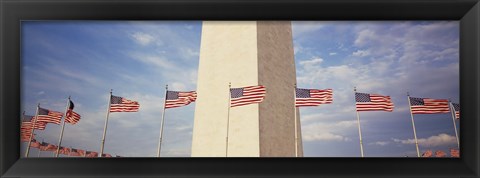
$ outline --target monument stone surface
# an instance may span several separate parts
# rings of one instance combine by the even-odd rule
[[[191,157],[296,157],[295,145],[297,145],[297,154],[300,158],[303,154],[298,110],[295,118],[294,96],[294,89],[296,78],[291,22],[287,21],[204,21],[202,27],[199,68],[198,73],[197,91],[198,97],[195,110]],[[230,108],[229,117],[228,152],[226,151],[227,123],[229,100],[229,82],[232,88],[257,85],[265,85],[267,92],[265,99],[262,103]],[[297,144],[295,144],[295,119],[297,123]]]

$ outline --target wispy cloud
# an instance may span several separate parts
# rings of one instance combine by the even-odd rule
[[[308,142],[313,141],[348,141],[352,140],[344,135],[338,134],[338,132],[341,132],[352,127],[356,125],[356,121],[341,121],[339,122],[328,123],[324,122],[320,123],[310,124],[307,125],[302,128],[302,136],[304,140]],[[331,128],[335,128],[336,129],[331,129]]]
[[[437,135],[426,138],[420,138],[416,140],[418,140],[418,144],[423,146],[430,147],[442,146],[447,145],[451,145],[456,143],[456,137],[443,133],[438,135]],[[395,142],[405,144],[415,144],[415,140],[414,139],[410,139],[404,140],[393,138],[392,140]]]
[[[357,57],[365,57],[369,55],[371,53],[368,51],[362,50],[358,50],[354,52],[353,51],[352,56]]]
[[[384,141],[376,141],[378,142],[369,143],[369,145],[373,145],[384,146],[388,145],[390,142]]]
[[[135,41],[136,42],[142,45],[147,45],[154,41],[155,40],[153,36],[150,35],[145,33],[138,32],[131,35],[133,36],[131,36]]]

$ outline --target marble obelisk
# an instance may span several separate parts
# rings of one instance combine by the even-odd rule
[[[198,96],[196,102],[191,157],[288,157],[303,156],[299,112],[295,118],[294,95],[294,88],[296,81],[296,75],[293,46],[291,21],[204,21],[202,28],[197,90]],[[228,115],[229,91],[229,82],[233,88],[256,85],[264,85],[268,91],[263,103],[230,108]],[[227,119],[229,114],[228,152],[226,156]]]

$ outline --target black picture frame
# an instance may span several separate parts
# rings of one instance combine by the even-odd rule
[[[419,177],[423,176],[436,177],[479,177],[479,110],[480,12],[480,4],[478,0],[320,0],[167,0],[160,1],[144,0],[118,0],[114,1],[102,0],[1,0],[0,5],[1,24],[0,99],[0,177],[7,177],[132,177],[188,177],[192,176],[207,177],[247,177],[373,177]],[[70,158],[38,158],[20,159],[19,125],[20,111],[20,54],[21,20],[460,20],[460,101],[462,108],[462,117],[461,126],[461,159],[384,158],[202,158],[94,158],[90,159]]]

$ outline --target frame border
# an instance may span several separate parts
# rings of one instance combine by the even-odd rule
[[[256,177],[291,177],[295,176],[310,177],[395,177],[418,176],[447,177],[479,177],[479,160],[479,117],[480,85],[479,81],[480,57],[480,0],[391,0],[387,2],[379,0],[276,0],[181,0],[177,1],[169,0],[156,1],[152,0],[118,0],[114,1],[104,0],[0,0],[1,49],[0,76],[0,177],[71,177],[75,176],[106,177],[142,177],[146,176],[209,177],[217,176]],[[20,54],[21,20],[460,20],[460,98],[463,115],[474,119],[461,121],[461,159],[380,158],[214,158],[124,158],[106,159],[96,158],[90,159],[68,158],[38,158],[20,159],[19,127],[20,109]]]

